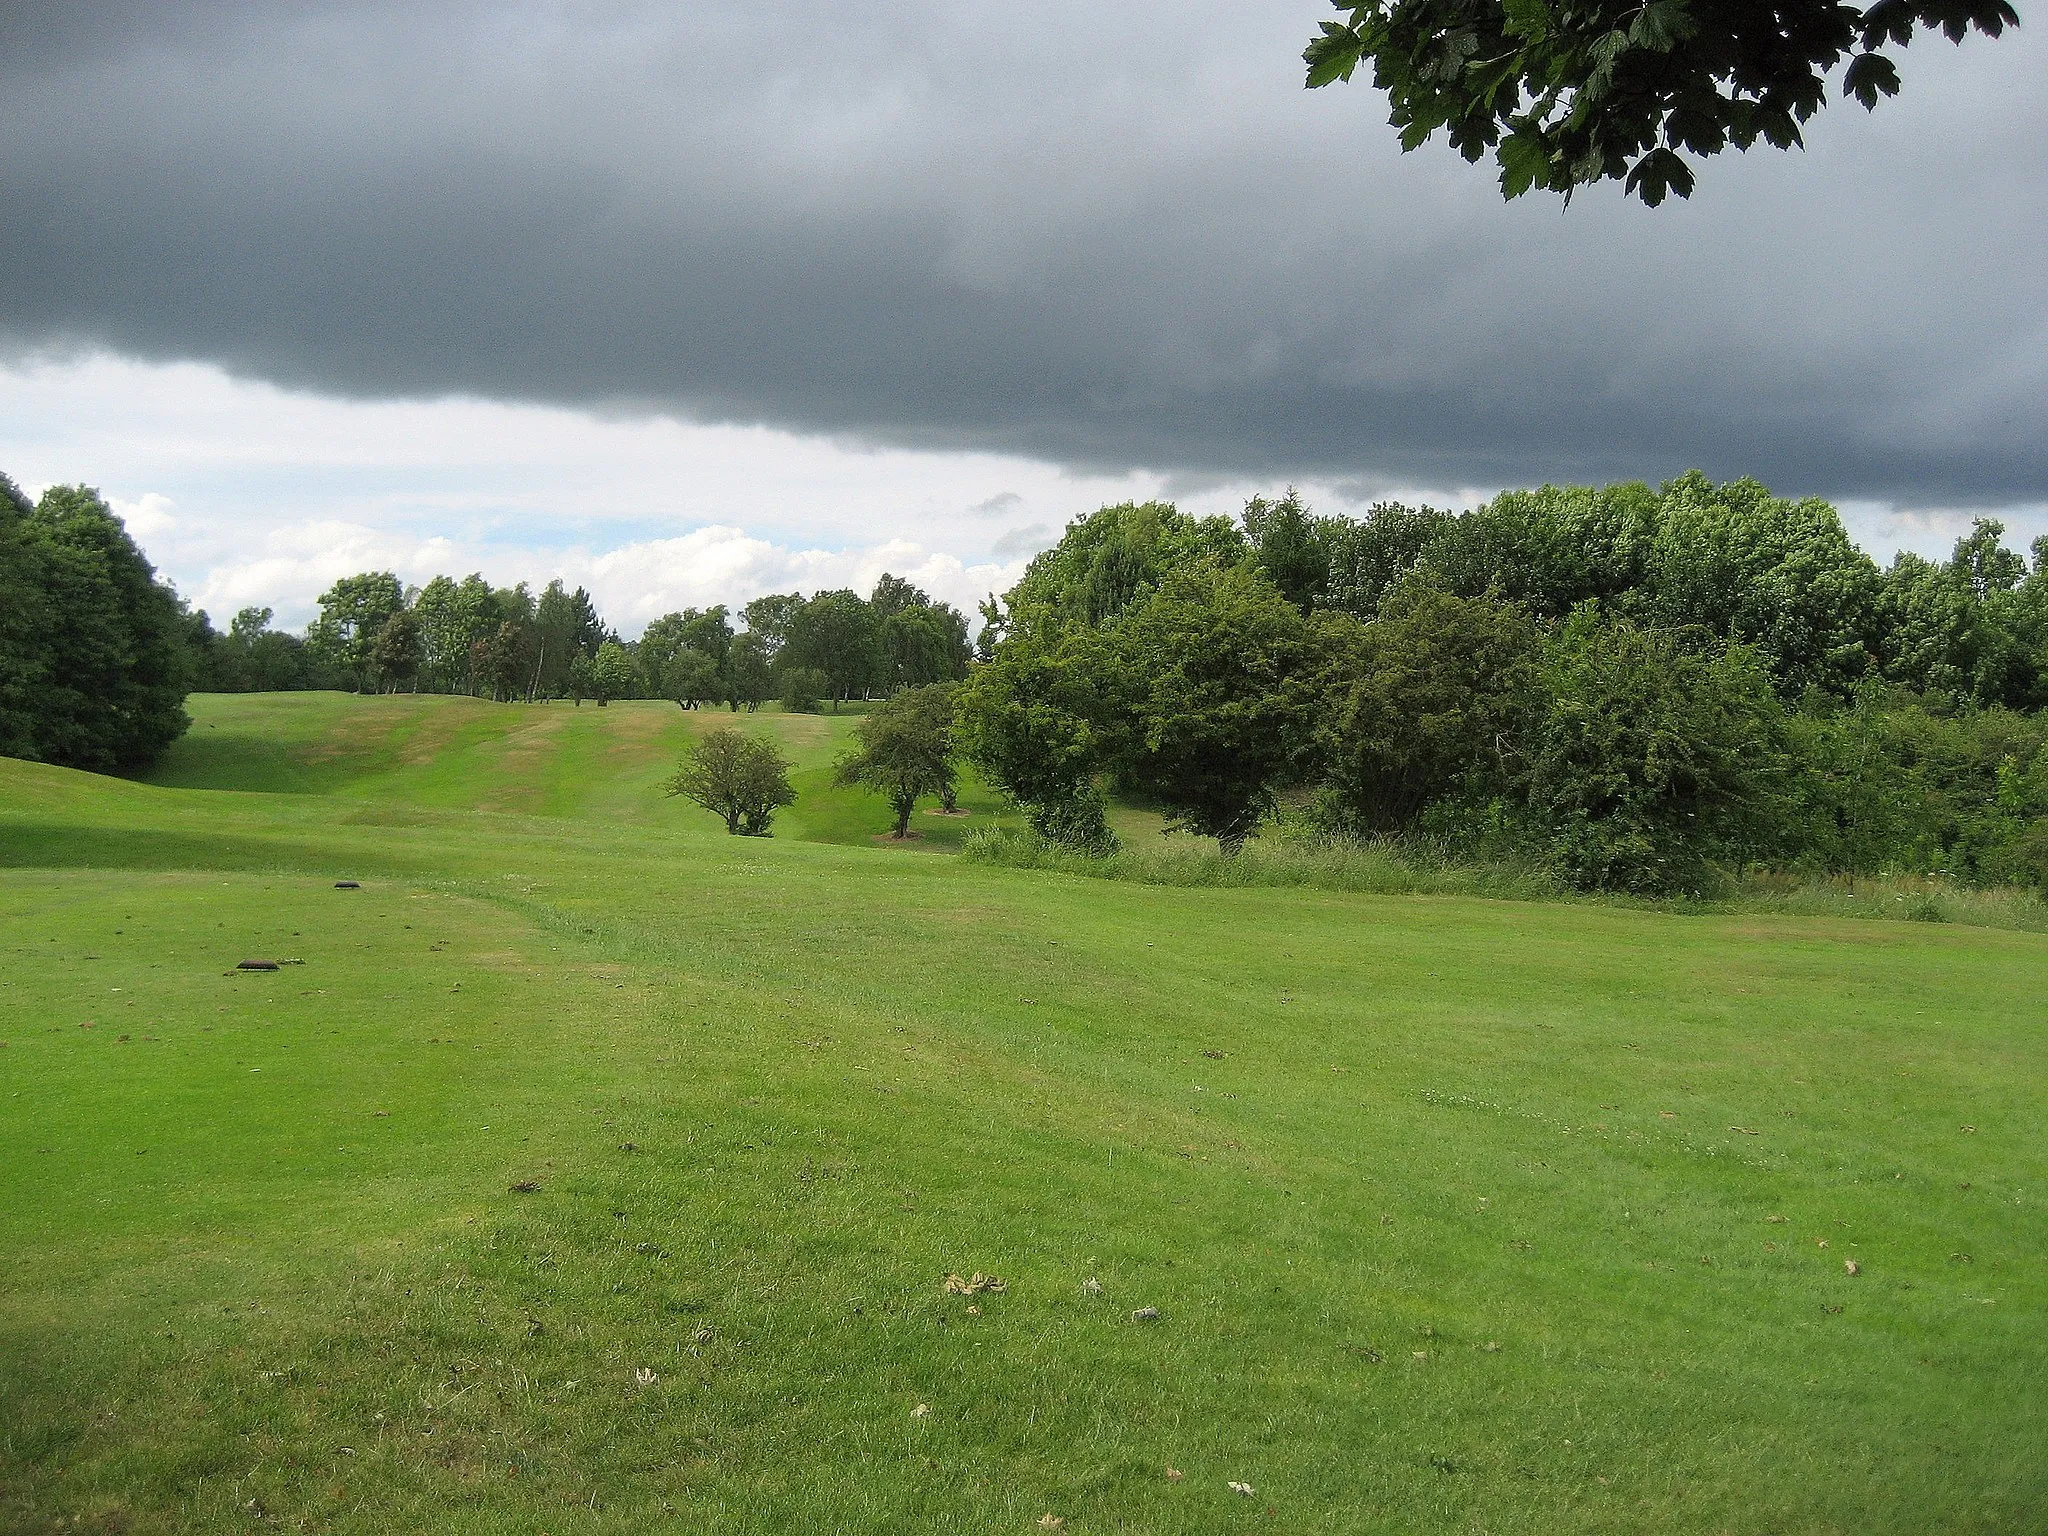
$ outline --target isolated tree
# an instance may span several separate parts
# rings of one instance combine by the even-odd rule
[[[601,708],[613,699],[627,697],[633,689],[635,669],[631,658],[621,644],[615,641],[607,641],[600,647],[589,669],[590,692]]]
[[[1763,141],[1780,149],[1802,144],[1801,126],[1825,105],[1828,75],[1846,59],[1840,90],[1869,108],[1901,87],[1890,49],[1906,45],[1917,32],[1937,28],[1957,43],[1973,30],[1995,37],[2019,20],[2008,0],[1877,0],[1861,5],[1824,0],[1451,0],[1334,0],[1347,19],[1325,23],[1303,54],[1310,88],[1348,79],[1369,61],[1375,86],[1387,92],[1404,151],[1421,146],[1440,129],[1469,162],[1493,150],[1504,195],[1512,199],[1533,187],[1565,193],[1602,179],[1623,178],[1626,190],[1654,207],[1669,193],[1688,197],[1695,178],[1681,152],[1705,156]]]
[[[789,764],[772,742],[729,727],[718,727],[701,734],[685,749],[677,771],[664,785],[667,795],[687,798],[724,818],[730,835],[767,836],[775,810],[793,803],[796,797],[788,779]]]
[[[876,707],[856,724],[854,747],[836,764],[835,783],[863,787],[886,798],[895,817],[893,838],[905,839],[917,800],[940,792],[954,777],[949,711],[924,696],[925,689],[902,693]]]
[[[580,708],[583,699],[594,696],[596,691],[595,664],[592,655],[579,650],[571,659],[567,673],[566,681],[570,696],[576,707]]]

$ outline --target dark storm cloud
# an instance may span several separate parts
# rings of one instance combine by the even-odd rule
[[[1910,502],[2014,501],[2048,496],[2048,316],[2037,253],[2048,246],[2048,58],[2032,33],[1960,50],[1923,41],[1906,56],[1906,96],[1876,114],[1832,106],[1801,156],[1759,152],[1709,163],[1692,204],[1648,213],[1611,192],[1502,206],[1486,177],[1439,146],[1402,158],[1369,87],[1302,93],[1296,56],[1318,5],[1137,7],[886,4],[828,11],[563,1],[521,6],[320,5],[252,20],[243,5],[67,6],[59,17],[0,11],[0,334],[13,349],[94,344],[149,358],[203,358],[286,384],[367,396],[468,394],[761,422],[910,446],[1012,450],[1083,466],[1478,486],[1559,478],[1754,473],[1786,489]]]

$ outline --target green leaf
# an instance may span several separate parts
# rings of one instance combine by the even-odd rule
[[[1650,0],[1638,14],[1628,30],[1631,42],[1658,52],[1668,53],[1680,42],[1697,32],[1697,23],[1691,18],[1685,0]]]
[[[1851,61],[1843,79],[1843,95],[1857,100],[1869,110],[1875,109],[1879,95],[1894,96],[1900,92],[1900,82],[1895,65],[1887,56],[1867,51]]]
[[[1364,42],[1353,28],[1337,22],[1324,22],[1320,24],[1322,35],[1309,43],[1303,54],[1307,70],[1306,86],[1311,89],[1350,79],[1360,60]]]
[[[1674,193],[1682,199],[1689,197],[1694,184],[1694,176],[1682,158],[1668,148],[1658,148],[1643,156],[1630,171],[1625,182],[1625,191],[1638,195],[1646,205],[1653,208],[1661,204],[1667,193]]]
[[[1553,158],[1548,144],[1540,134],[1532,131],[1518,131],[1501,141],[1496,157],[1502,168],[1500,182],[1504,198],[1511,199],[1522,195],[1533,186],[1548,185]]]
[[[1552,19],[1551,10],[1544,0],[1503,0],[1502,8],[1506,18],[1504,29],[1507,34],[1533,43],[1541,41],[1549,32]]]

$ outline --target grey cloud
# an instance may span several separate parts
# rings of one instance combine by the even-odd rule
[[[1008,514],[1022,505],[1023,498],[1016,492],[1004,491],[987,498],[969,508],[970,513],[985,516],[1000,516]]]
[[[0,11],[0,332],[12,349],[95,344],[150,358],[203,358],[285,384],[365,397],[469,394],[772,424],[899,445],[1020,452],[1082,467],[1451,487],[1673,473],[1756,474],[1787,490],[1958,506],[2048,495],[2048,315],[2037,255],[2048,243],[2048,53],[2030,31],[1993,43],[1915,45],[1899,102],[1827,110],[1801,156],[1760,151],[1709,162],[1692,204],[1648,213],[1611,192],[1502,206],[1488,178],[1439,145],[1403,158],[1369,86],[1303,93],[1296,56],[1318,10],[1189,0],[1165,26],[1151,9],[896,2],[793,19],[759,6],[539,0],[517,6],[330,4],[258,16],[242,5],[80,5]]]
[[[1044,523],[1034,523],[1007,531],[990,545],[990,551],[996,558],[1006,560],[1040,551],[1055,542],[1056,535],[1049,525]]]

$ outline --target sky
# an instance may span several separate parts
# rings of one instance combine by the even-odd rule
[[[583,583],[627,635],[664,610],[903,575],[969,610],[1073,519],[1108,501],[1159,495],[1206,514],[1294,483],[1323,511],[1352,511],[1383,497],[1466,507],[1507,485],[1670,477],[1690,467],[1834,500],[1866,549],[1940,554],[1975,515],[2002,517],[2019,546],[2048,526],[2048,39],[2037,24],[1997,41],[1920,39],[1901,57],[1905,94],[1872,113],[1836,102],[1809,126],[1806,149],[1703,161],[1693,199],[1648,211],[1612,186],[1502,203],[1490,173],[1437,143],[1403,156],[1370,83],[1304,92],[1298,52],[1327,8],[1304,0],[1138,6],[888,1],[802,13],[714,0],[227,4],[190,0],[78,0],[0,8],[0,467],[27,488],[78,480],[100,487],[162,570],[219,621],[250,604],[302,625],[326,584],[358,568]]]

